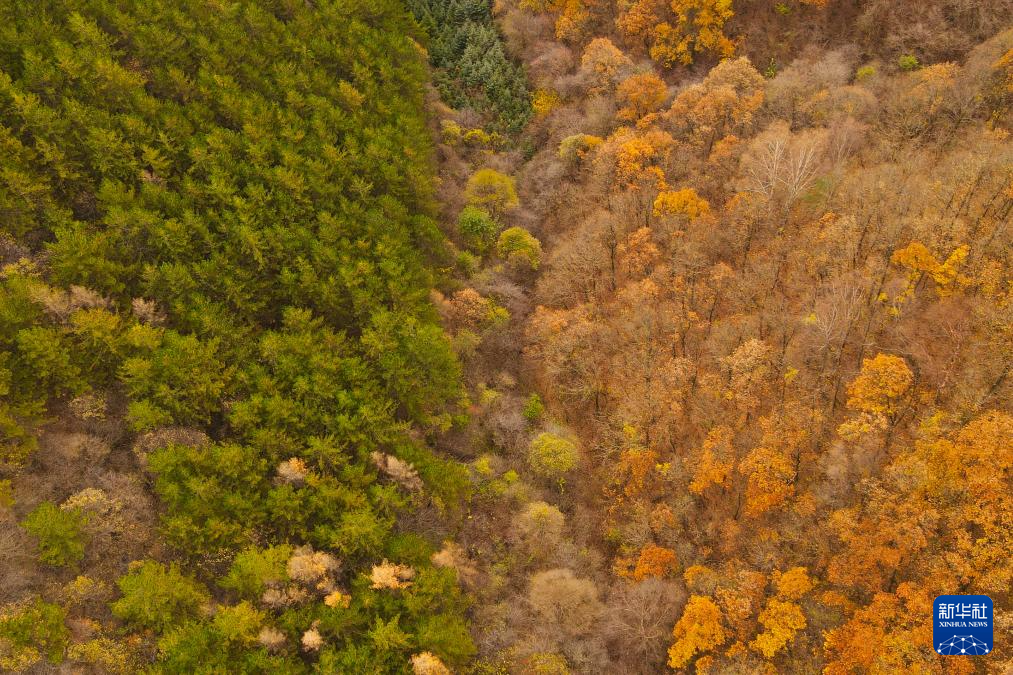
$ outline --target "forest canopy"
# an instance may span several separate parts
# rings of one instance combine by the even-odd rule
[[[997,646],[1010,642],[1013,569],[1013,245],[1013,0],[178,0],[42,0],[0,3],[0,671],[529,675],[689,673],[1013,673],[1013,659],[1000,648],[974,659],[947,657],[933,637],[933,598],[946,593],[990,596]]]

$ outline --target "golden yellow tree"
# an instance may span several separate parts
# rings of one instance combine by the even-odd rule
[[[870,359],[864,359],[860,373],[848,386],[847,408],[860,414],[856,417],[844,423],[839,427],[838,432],[842,437],[850,439],[856,438],[862,434],[879,429],[885,429],[897,417],[902,400],[913,384],[913,374],[903,358],[881,353]]]
[[[1013,585],[1013,560],[1008,554],[1013,548],[1013,529],[1009,525],[1008,514],[1013,513],[1013,493],[1008,485],[1013,464],[1013,415],[992,411],[975,418],[950,438],[934,438],[918,442],[911,453],[898,459],[895,465],[899,473],[919,472],[925,479],[910,486],[913,493],[898,497],[909,503],[922,499],[943,506],[949,534],[938,564],[944,578],[958,577],[964,585],[977,587],[989,593],[999,593]]]
[[[768,396],[771,380],[774,352],[770,345],[756,338],[745,341],[730,354],[720,360],[728,372],[729,379],[726,397],[735,402],[738,407],[744,411],[755,410]]]
[[[485,168],[477,171],[469,178],[465,190],[465,196],[469,203],[486,210],[495,217],[500,217],[503,213],[516,209],[519,205],[514,178],[490,168]]]
[[[795,471],[793,466],[785,455],[772,448],[759,446],[748,453],[741,463],[739,469],[747,477],[746,498],[743,512],[748,516],[757,517],[783,504],[794,492]]]
[[[615,22],[619,33],[628,44],[639,44],[644,47],[649,43],[654,27],[661,22],[661,18],[668,12],[668,0],[636,0],[628,4],[618,15]]]
[[[720,609],[710,597],[694,595],[688,601],[681,617],[674,627],[673,632],[674,641],[668,652],[670,666],[675,669],[684,668],[698,652],[702,653],[715,649],[723,644],[728,639],[728,632],[722,624],[723,616]]]
[[[657,217],[672,216],[683,216],[691,222],[710,213],[710,203],[705,199],[701,198],[693,188],[684,188],[679,190],[660,192],[653,203],[653,215]]]
[[[892,263],[908,269],[908,285],[900,298],[905,299],[913,294],[924,278],[929,277],[936,281],[938,294],[942,297],[951,293],[953,284],[960,279],[959,270],[971,250],[966,244],[958,247],[941,263],[924,244],[915,241],[907,246],[894,252],[891,258]]]
[[[813,588],[813,583],[809,576],[805,567],[798,566],[790,569],[784,572],[775,571],[773,575],[774,580],[777,590],[779,596],[792,600],[799,600]]]
[[[856,506],[835,511],[827,520],[828,529],[835,534],[841,543],[832,556],[827,569],[827,577],[833,583],[867,591],[881,590],[897,570],[911,564],[915,557],[925,550],[941,519],[940,513],[929,504],[909,494],[878,489],[864,508]]]
[[[807,623],[805,616],[800,606],[793,602],[776,599],[771,599],[759,615],[759,621],[765,628],[749,645],[769,659],[782,649],[794,639],[796,633],[806,627]]]
[[[674,144],[672,137],[666,131],[652,130],[640,136],[629,134],[620,135],[615,139],[619,144],[615,153],[616,169],[615,173],[618,184],[625,188],[638,188],[644,185],[663,190],[667,187],[664,173],[659,164],[664,162]]]
[[[557,0],[554,4],[558,6],[558,14],[555,25],[555,34],[558,39],[573,42],[580,41],[584,36],[591,19],[591,15],[585,3],[580,0]]]
[[[689,65],[693,60],[694,54],[707,53],[724,58],[730,57],[734,52],[734,45],[723,31],[725,22],[733,16],[732,0],[672,0],[671,7],[676,16],[675,25],[665,22],[659,24],[654,28],[653,44],[650,50],[651,58],[668,68],[676,64]]]

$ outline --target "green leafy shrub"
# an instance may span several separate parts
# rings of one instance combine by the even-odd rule
[[[541,259],[541,246],[539,241],[526,230],[520,227],[511,227],[502,232],[497,243],[497,252],[500,257],[504,258],[514,266],[534,270],[538,269]]]
[[[530,422],[535,422],[539,420],[543,417],[545,409],[540,396],[536,393],[532,393],[526,400],[522,412],[523,416]]]
[[[23,527],[38,540],[39,558],[43,563],[54,566],[64,566],[77,563],[84,557],[85,547],[85,539],[84,526],[87,521],[87,515],[78,509],[61,509],[49,501],[42,503],[31,512],[22,523]]]
[[[0,669],[9,672],[21,672],[36,664],[43,657],[52,664],[61,664],[70,641],[70,633],[65,623],[66,611],[58,605],[36,599],[26,604],[18,604],[0,608]],[[7,648],[3,647],[6,642]]]
[[[193,335],[180,335],[173,331],[167,331],[160,346],[148,355],[130,358],[122,365],[121,376],[134,401],[129,411],[129,415],[135,428],[141,430],[175,422],[181,424],[207,424],[212,414],[218,407],[232,374],[232,368],[226,366],[219,355],[219,340],[202,341]]]
[[[440,327],[422,322],[415,317],[391,312],[378,312],[361,338],[367,354],[379,367],[381,380],[385,382],[392,398],[400,402],[408,417],[414,421],[428,423],[436,413],[462,396],[463,392],[460,382],[461,368],[446,336]]]
[[[270,654],[257,643],[257,632],[264,624],[264,615],[246,602],[236,606],[219,608],[212,623],[189,621],[165,633],[158,642],[158,661],[155,671],[162,673],[267,673],[283,675],[295,675],[307,672],[305,663],[295,657],[284,654]]]
[[[577,448],[573,442],[563,437],[547,432],[543,432],[533,439],[529,446],[528,457],[529,464],[533,471],[539,475],[553,479],[561,479],[576,466],[579,456]]]
[[[877,72],[876,66],[869,64],[858,68],[856,72],[856,80],[860,82],[867,80],[875,76]]]
[[[248,647],[254,645],[257,641],[257,635],[267,619],[267,613],[257,609],[246,600],[236,605],[224,607],[218,607],[214,615],[213,624],[218,633],[227,643]]]
[[[898,61],[898,66],[905,71],[912,71],[918,69],[920,66],[919,62],[916,56],[909,54],[899,56]]]
[[[163,521],[163,532],[171,544],[193,552],[208,553],[225,548],[240,548],[251,544],[256,529],[266,520],[268,508],[264,500],[268,487],[268,463],[249,447],[231,443],[198,447],[172,444],[148,456],[149,469],[156,475],[155,489],[168,510]]]
[[[461,212],[458,218],[458,230],[469,246],[479,253],[484,253],[492,244],[500,229],[488,213],[479,208],[472,206],[466,206]]]
[[[111,608],[114,615],[132,625],[162,631],[197,615],[201,607],[210,600],[209,594],[198,582],[180,572],[175,562],[168,567],[160,563],[150,560],[132,564],[129,573],[118,580],[117,584],[122,594],[120,599],[111,604]]]
[[[253,599],[259,599],[269,583],[284,582],[287,578],[286,565],[294,549],[288,545],[278,545],[261,550],[255,547],[249,548],[236,555],[228,574],[218,583],[221,587],[233,590],[242,597]]]
[[[465,196],[470,205],[484,209],[497,219],[505,213],[516,209],[519,205],[519,200],[514,179],[510,176],[489,168],[477,170],[468,180],[465,189]]]
[[[81,391],[84,386],[79,368],[72,360],[70,349],[63,335],[57,329],[38,326],[21,329],[16,336],[16,344],[20,358],[26,369],[31,372],[36,386],[44,391],[56,393]]]

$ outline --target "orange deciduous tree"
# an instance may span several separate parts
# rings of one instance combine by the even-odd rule
[[[751,127],[754,115],[764,101],[764,79],[746,57],[724,61],[711,70],[701,83],[689,86],[678,94],[666,115],[667,120],[677,134],[695,145],[705,157],[709,156],[715,143],[729,134],[741,134]]]
[[[627,43],[632,45],[636,44],[646,48],[651,41],[654,28],[669,11],[668,0],[635,0],[620,11],[615,21],[617,29]]]
[[[932,644],[932,596],[914,584],[905,582],[900,584],[894,593],[877,593],[869,605],[859,610],[844,624],[825,633],[825,649],[828,660],[824,673],[828,675],[850,675],[855,672],[876,673],[923,672],[939,672],[937,659],[932,650],[918,646]],[[961,659],[950,659],[959,669]],[[962,668],[955,672],[972,672]]]
[[[668,94],[667,87],[662,79],[653,73],[648,72],[633,75],[621,82],[616,91],[616,98],[621,107],[617,114],[619,120],[634,122],[648,114],[659,110],[664,104]]]
[[[581,59],[581,70],[590,78],[593,89],[600,91],[606,91],[615,86],[624,70],[632,66],[632,61],[606,37],[600,37],[593,40],[585,47]]]
[[[650,577],[663,578],[673,575],[677,572],[679,564],[678,557],[674,550],[651,543],[644,545],[635,561],[625,558],[618,559],[616,565],[616,571],[619,576],[631,579],[638,582]]]
[[[795,494],[796,485],[804,459],[814,459],[810,450],[813,432],[822,417],[816,410],[792,403],[759,420],[763,433],[760,445],[749,453],[741,463],[740,470],[747,478],[745,513],[750,516],[757,516],[778,507]]]
[[[693,477],[689,487],[691,492],[698,495],[704,494],[710,486],[728,487],[730,474],[733,468],[735,451],[732,442],[734,435],[732,430],[726,426],[717,426],[709,431],[700,451],[693,458],[690,470]]]
[[[655,189],[664,189],[666,185],[664,172],[659,165],[666,160],[674,142],[671,136],[665,131],[653,130],[641,135],[630,135],[620,141],[615,155],[616,163],[616,179],[618,184],[624,188],[636,188],[645,183]]]

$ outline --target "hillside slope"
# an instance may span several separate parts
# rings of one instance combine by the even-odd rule
[[[464,245],[484,264],[442,307],[450,333],[486,332],[464,368],[476,402],[470,436],[453,441],[471,455],[476,491],[462,568],[474,578],[474,629],[484,667],[515,672],[1003,672],[1011,664],[1000,654],[978,664],[937,657],[931,649],[931,602],[938,593],[988,593],[997,607],[997,642],[1008,638],[1013,467],[1010,363],[1013,144],[1009,143],[1013,46],[1008,3],[752,2],[510,2],[496,2],[497,21],[513,54],[524,60],[533,91],[534,118],[513,147],[480,144],[467,113],[444,113],[441,200]],[[502,173],[501,213],[489,214],[470,187]],[[538,239],[519,249],[498,244],[519,226]],[[497,307],[508,310],[503,324],[492,320]]]

